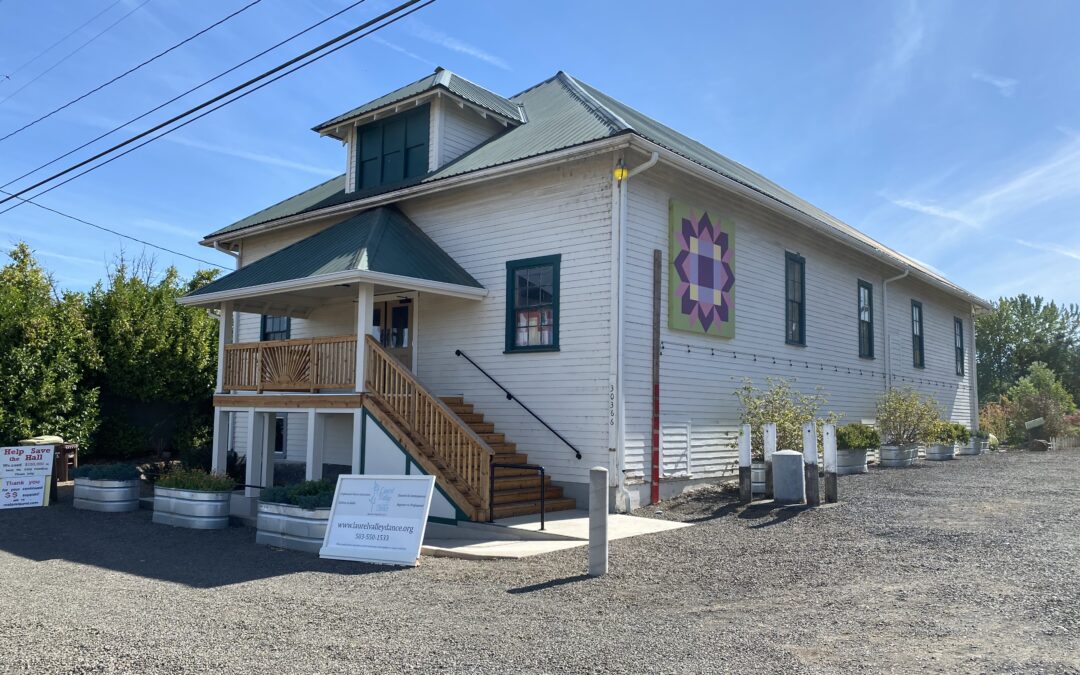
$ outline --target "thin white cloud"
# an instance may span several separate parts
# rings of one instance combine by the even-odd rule
[[[411,33],[414,37],[449,50],[466,55],[505,70],[512,70],[505,60],[482,49],[439,31],[431,28],[419,21],[415,21],[408,24]]]
[[[189,240],[194,239],[201,239],[201,233],[191,229],[178,226],[169,223],[154,219],[144,218],[138,218],[132,221],[132,225],[140,232],[144,232],[148,230],[166,234],[175,235]]]
[[[926,18],[922,8],[917,0],[910,0],[904,4],[896,4],[890,34],[882,38],[883,50],[865,72],[865,76],[856,92],[851,108],[852,121],[856,125],[866,124],[876,111],[887,107],[902,94],[908,85],[912,64],[924,49],[928,30]]]
[[[1004,77],[991,75],[982,71],[977,70],[971,73],[971,78],[975,80],[989,85],[993,87],[1004,97],[1010,97],[1014,94],[1019,81],[1013,78]]]
[[[433,67],[439,65],[423,57],[396,44],[386,40],[376,35],[370,37],[374,42],[402,54],[420,62]]]
[[[341,172],[290,160],[275,156],[252,152],[222,145],[217,145],[206,143],[181,136],[169,135],[162,137],[162,139],[175,144],[268,165],[301,171],[324,177],[337,177]]]
[[[94,266],[104,266],[104,259],[96,260],[84,257],[69,255],[46,250],[35,249],[35,254],[45,257],[70,262]]]
[[[1055,244],[1049,244],[1033,242],[1021,239],[1014,239],[1015,243],[1028,248],[1041,251],[1057,254],[1062,256],[1080,261],[1080,249],[1072,249]]]
[[[886,197],[893,204],[902,208],[934,217],[950,220],[975,228],[981,227],[980,223],[970,216],[962,211],[958,210],[944,208],[934,204],[921,202],[911,199]]]

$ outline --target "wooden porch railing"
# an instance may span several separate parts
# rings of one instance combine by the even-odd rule
[[[223,388],[227,391],[313,391],[321,389],[353,388],[355,384],[356,336],[334,336],[250,343],[226,344]]]
[[[365,393],[395,418],[397,422],[430,457],[444,474],[443,478],[452,482],[471,502],[477,514],[484,514],[479,519],[485,519],[490,507],[490,484],[493,450],[441,400],[426,389],[407,368],[391,355],[370,336],[366,336]]]

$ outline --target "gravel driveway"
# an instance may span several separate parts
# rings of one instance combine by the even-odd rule
[[[587,551],[578,549],[516,561],[481,562],[425,557],[416,569],[398,570],[332,561],[256,546],[250,528],[200,533],[150,524],[150,513],[100,514],[72,510],[69,504],[0,513],[0,671],[7,672],[473,672],[926,672],[1080,672],[1080,451],[997,454],[841,478],[841,504],[816,510],[740,509],[725,492],[710,489],[663,505],[657,517],[694,521],[698,526],[611,543],[611,574],[601,579],[582,578]]]

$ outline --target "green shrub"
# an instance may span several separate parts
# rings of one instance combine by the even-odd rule
[[[932,427],[925,440],[933,444],[948,445],[952,445],[955,441],[955,430],[952,424],[944,421],[937,421]]]
[[[953,435],[956,442],[962,445],[966,445],[970,442],[972,435],[971,431],[964,425],[959,423],[953,423]]]
[[[837,428],[836,432],[837,444],[837,449],[867,450],[880,447],[880,436],[877,430],[866,425],[853,423]]]
[[[936,431],[935,424],[941,419],[937,403],[932,397],[924,397],[909,387],[904,389],[891,389],[882,395],[877,402],[876,423],[884,442],[888,445],[907,445],[926,440]]]
[[[103,419],[95,434],[93,456],[103,458],[128,459],[146,456],[152,452],[146,432],[142,429],[133,425],[118,417],[112,416]]]
[[[820,437],[820,425],[827,423],[835,424],[840,415],[834,412],[829,412],[818,418],[820,411],[828,402],[827,396],[819,389],[813,394],[808,394],[792,389],[789,379],[766,378],[767,388],[762,390],[755,387],[748,377],[741,388],[735,392],[741,404],[740,423],[752,425],[751,446],[754,459],[761,459],[763,455],[763,428],[765,424],[775,423],[777,427],[777,449],[802,449],[802,424],[810,422],[817,422]]]
[[[335,489],[335,485],[325,480],[307,481],[289,486],[276,486],[262,490],[260,501],[292,505],[308,510],[331,507]]]
[[[140,479],[141,473],[135,465],[114,463],[112,464],[92,464],[79,466],[73,472],[74,478],[82,478],[93,480],[126,481]]]
[[[232,491],[237,483],[227,475],[215,473],[209,473],[201,469],[192,469],[179,467],[171,470],[158,479],[156,485],[161,487],[201,491]]]

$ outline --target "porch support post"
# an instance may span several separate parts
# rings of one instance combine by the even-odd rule
[[[324,432],[325,424],[325,415],[318,413],[313,409],[308,411],[307,431],[306,466],[306,480],[321,480],[323,473],[323,465],[325,436]]]
[[[364,391],[366,358],[366,351],[365,336],[371,333],[374,299],[374,284],[358,283],[357,321],[356,332],[357,337],[355,367],[355,391],[360,392]]]
[[[254,408],[248,408],[249,422],[247,432],[247,449],[245,482],[249,485],[262,485],[261,481],[264,477],[262,468],[264,456],[266,449],[266,413],[256,413]],[[259,488],[253,487],[245,487],[245,497],[258,497],[260,493]]]
[[[234,317],[233,308],[233,303],[230,301],[220,303],[219,333],[218,340],[218,356],[216,386],[216,393],[224,393],[225,377],[225,347],[232,342],[233,334],[233,321]]]
[[[229,412],[215,407],[213,417],[212,464],[212,471],[216,473],[225,473],[227,466],[227,453],[231,440],[229,436],[230,427],[229,422]]]
[[[358,474],[362,473],[362,447],[364,438],[363,434],[364,416],[361,409],[357,409],[353,414],[352,441],[352,451],[351,474]]]

